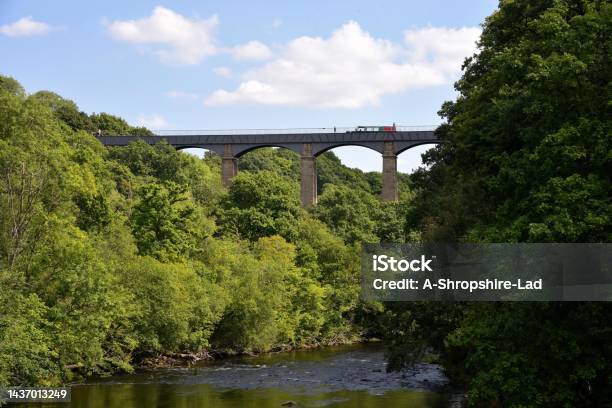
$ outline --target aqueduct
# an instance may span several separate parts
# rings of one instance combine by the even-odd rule
[[[316,157],[326,151],[336,147],[353,145],[369,148],[383,154],[382,199],[386,201],[394,201],[398,199],[397,176],[397,156],[402,152],[415,146],[442,142],[435,135],[433,130],[429,130],[401,127],[393,127],[392,131],[371,131],[366,128],[299,129],[215,131],[178,131],[174,134],[147,136],[97,136],[105,146],[127,146],[130,142],[140,139],[152,145],[163,140],[178,149],[201,148],[216,152],[222,157],[222,180],[227,186],[238,171],[237,158],[252,150],[262,147],[280,147],[289,149],[299,154],[301,158],[301,202],[304,207],[315,204],[317,200],[317,188]]]

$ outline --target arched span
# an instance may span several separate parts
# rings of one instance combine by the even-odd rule
[[[196,145],[186,145],[182,146],[178,146],[177,145],[176,150],[179,151],[187,149],[198,149],[211,150],[211,149]]]
[[[208,151],[213,152],[221,156],[223,156],[223,146],[211,146],[191,145],[180,145],[182,146],[177,146],[175,147],[177,151],[179,151],[189,149],[200,149]]]
[[[238,145],[233,145],[233,153],[236,158],[239,158],[245,154],[258,149],[267,147],[278,148],[283,148],[294,152],[298,154],[302,153],[301,145],[297,144],[296,145],[276,144],[255,144],[251,145],[244,146]]]
[[[402,173],[411,174],[421,168],[428,168],[427,164],[423,162],[423,155],[435,146],[441,143],[430,142],[424,143],[415,143],[405,147],[398,152],[397,160],[398,171]]]
[[[410,149],[418,146],[429,145],[439,145],[445,143],[444,141],[424,141],[422,142],[413,142],[403,143],[398,146],[396,146],[395,153],[397,155],[399,155],[406,151]]]
[[[342,147],[353,146],[362,147],[367,149],[372,150],[378,153],[383,154],[384,142],[362,143],[355,143],[345,142],[347,143],[325,144],[319,144],[317,143],[313,144],[313,155],[316,157],[326,152],[335,148]]]

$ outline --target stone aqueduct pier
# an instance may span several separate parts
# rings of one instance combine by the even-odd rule
[[[433,130],[416,130],[412,128],[396,127],[394,131],[379,131],[357,130],[353,128],[257,130],[215,131],[173,131],[173,134],[150,136],[97,136],[105,146],[124,146],[135,140],[140,139],[151,145],[163,140],[178,149],[199,148],[214,151],[222,157],[222,180],[227,186],[238,171],[238,158],[249,151],[262,147],[283,147],[298,153],[301,157],[301,203],[306,207],[315,204],[317,200],[317,188],[316,157],[326,151],[339,146],[360,146],[372,149],[382,154],[383,160],[382,199],[386,201],[394,201],[398,199],[397,176],[397,156],[402,152],[415,146],[442,142],[434,134]]]

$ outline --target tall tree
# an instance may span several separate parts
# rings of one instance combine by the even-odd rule
[[[612,109],[610,102],[612,79],[612,3],[599,1],[569,1],[559,0],[513,1],[500,1],[500,7],[485,22],[478,53],[465,61],[463,77],[455,84],[459,95],[456,101],[445,103],[440,112],[447,122],[437,130],[439,136],[451,142],[427,154],[426,161],[432,168],[420,171],[416,178],[417,194],[414,210],[408,217],[409,228],[420,227],[426,240],[462,240],[489,242],[609,242],[612,237],[611,163]],[[612,348],[610,344],[612,307],[608,304],[517,304],[469,305],[463,314],[448,313],[455,318],[433,327],[430,313],[409,305],[403,306],[403,326],[425,328],[415,334],[438,346],[450,373],[467,383],[469,402],[474,405],[523,406],[605,406],[612,401]],[[396,343],[401,344],[406,332],[395,332]],[[410,353],[406,347],[399,347],[391,354]],[[439,341],[441,326],[447,332],[444,341]]]
[[[140,200],[135,206],[131,216],[131,224],[133,232],[140,254],[153,256],[161,260],[177,260],[195,250],[198,236],[206,231],[198,231],[196,223],[198,216],[196,207],[190,201],[186,193],[186,187],[168,181],[165,185],[155,184],[144,185],[139,191]]]
[[[222,200],[220,209],[217,210],[221,233],[237,236],[253,241],[265,236],[280,235],[289,241],[294,241],[297,236],[297,225],[298,219],[302,213],[298,196],[297,183],[286,179],[270,171],[260,171],[256,172],[241,172],[233,180],[226,197]]]

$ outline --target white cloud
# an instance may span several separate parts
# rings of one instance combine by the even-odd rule
[[[245,73],[237,89],[231,91],[220,89],[211,94],[204,102],[208,105],[221,105],[242,102],[275,105],[289,105],[334,108],[354,108],[378,104],[383,96],[416,88],[446,84],[452,82],[460,72],[462,60],[477,50],[475,44],[481,29],[473,27],[456,29],[441,27],[430,27],[406,31],[404,46],[386,40],[374,38],[355,22],[348,22],[335,31],[329,38],[303,36],[289,42],[280,56],[258,68]]]
[[[232,71],[230,68],[223,66],[219,67],[217,67],[213,70],[215,74],[221,77],[226,78],[231,78],[232,76]]]
[[[204,57],[218,53],[213,38],[213,32],[218,23],[218,19],[216,15],[206,19],[189,19],[171,10],[158,5],[153,11],[151,16],[136,20],[121,20],[105,23],[110,34],[116,39],[135,44],[151,45],[155,54],[164,62],[169,63],[189,65],[198,64]]]
[[[42,35],[48,33],[51,29],[50,25],[46,23],[33,20],[31,16],[26,16],[10,24],[0,26],[0,33],[12,37],[27,36]]]
[[[462,63],[465,58],[472,55],[476,50],[476,42],[480,36],[481,29],[477,27],[466,27],[455,29],[443,27],[429,27],[425,28],[408,30],[404,34],[404,40],[411,50],[411,57],[413,61],[417,61],[423,64],[428,64],[438,70],[440,74],[450,77],[455,77],[459,72]]]
[[[272,22],[272,26],[273,28],[277,28],[281,26],[283,23],[284,22],[280,19],[274,19]]]
[[[179,91],[172,90],[167,92],[166,91],[166,96],[176,99],[189,99],[194,100],[198,98],[198,95],[194,93]]]
[[[234,47],[230,51],[234,57],[239,60],[256,60],[267,59],[272,56],[272,52],[269,47],[262,43],[258,41],[249,41],[248,43]]]
[[[154,114],[150,115],[140,115],[138,119],[138,125],[146,127],[150,129],[160,129],[166,127],[168,123],[161,115]]]

